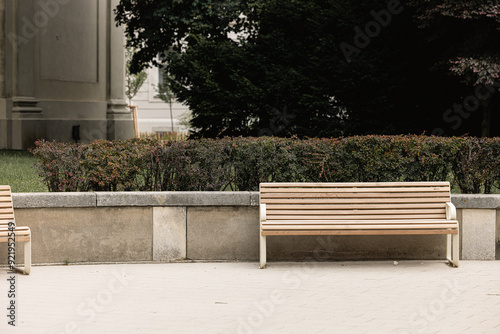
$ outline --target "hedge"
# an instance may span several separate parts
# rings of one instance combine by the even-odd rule
[[[405,136],[357,136],[344,138],[318,139],[276,138],[272,137],[208,139],[176,141],[161,141],[150,139],[138,139],[110,141],[99,140],[89,144],[79,144],[39,141],[31,152],[36,157],[39,174],[50,191],[209,191],[228,190],[251,191],[258,190],[260,182],[376,182],[399,181],[436,181],[449,180],[463,193],[489,193],[500,186],[500,138],[454,137],[450,138],[409,135]]]

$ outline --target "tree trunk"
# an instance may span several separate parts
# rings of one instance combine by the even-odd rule
[[[171,123],[171,131],[174,132],[173,119],[172,106],[172,102],[169,102],[170,113]]]
[[[483,106],[483,114],[481,126],[481,137],[489,137],[490,135],[491,121],[491,116],[493,104],[492,97],[491,97],[487,100],[486,100]]]

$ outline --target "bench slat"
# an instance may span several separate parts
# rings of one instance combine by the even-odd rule
[[[347,193],[351,192],[356,193],[370,192],[377,193],[384,193],[388,192],[395,193],[402,193],[409,192],[413,193],[426,192],[446,192],[450,189],[446,187],[422,187],[420,188],[416,187],[394,188],[381,188],[377,187],[367,188],[358,188],[354,187],[344,188],[338,188],[334,187],[330,188],[322,187],[324,188],[271,188],[261,189],[261,194],[276,193],[280,193],[284,194],[291,193],[323,193],[327,192],[342,193]]]
[[[297,193],[261,193],[261,199],[282,198],[403,198],[428,197],[432,198],[437,197],[445,197],[447,198],[451,195],[447,192],[442,192],[404,193],[355,193],[351,192],[339,193],[334,192],[328,193]]]
[[[333,225],[338,224],[354,224],[352,225],[361,224],[370,224],[364,220],[325,220],[296,220],[277,220],[262,222],[263,227],[264,225],[271,224],[275,225],[280,224],[296,224],[300,225],[315,224],[329,224]],[[421,222],[436,224],[444,224],[452,222],[457,224],[457,221],[442,219],[430,219],[420,220],[414,219],[410,220],[406,219],[393,219],[386,219],[384,220],[378,220],[374,221],[374,224],[400,224],[423,223]]]
[[[30,231],[29,227],[15,227],[15,232],[18,233],[25,233]],[[0,227],[0,235],[5,235],[9,233],[9,229],[6,227]]]
[[[16,237],[16,243],[19,242],[27,242],[31,241],[31,240],[30,236],[18,236],[20,237]],[[7,237],[0,237],[0,243],[5,242],[9,242],[9,238]]]
[[[360,203],[364,204],[371,203],[382,203],[384,204],[393,203],[443,203],[450,202],[450,197],[442,197],[438,198],[394,198],[389,201],[385,198],[361,198],[363,199],[355,198],[303,198],[279,199],[274,198],[268,199],[261,199],[261,203],[268,204],[345,204]]]
[[[458,234],[458,230],[457,229],[453,230],[320,230],[302,231],[298,230],[282,231],[263,231],[261,235],[266,236],[293,235],[431,235],[454,234]]]
[[[381,209],[391,209],[395,208],[406,209],[419,208],[426,209],[445,208],[444,203],[423,203],[411,204],[400,203],[396,204],[350,204],[346,205],[338,204],[316,204],[318,205],[310,204],[267,204],[267,210],[324,210],[344,210],[344,209],[348,210]]]
[[[280,220],[296,219],[303,220],[343,220],[348,219],[371,220],[394,219],[437,219],[444,218],[443,215],[438,214],[406,215],[385,215],[381,214],[379,215],[337,215],[311,216],[303,215],[305,216],[298,215],[294,215],[286,216],[282,215],[272,216],[267,217],[267,221]]]
[[[311,224],[306,226],[302,225],[275,225],[267,224],[262,226],[262,230],[359,230],[382,229],[455,229],[458,227],[457,224],[417,224],[414,223],[410,224],[377,224],[355,225],[350,224],[346,225],[334,225],[330,224],[318,225],[313,225]]]
[[[261,190],[263,188],[274,188],[281,187],[279,188],[294,187],[310,187],[314,188],[329,187],[385,187],[417,187],[440,186],[445,186],[449,187],[449,182],[443,181],[439,181],[435,182],[360,182],[338,183],[332,182],[328,183],[322,183],[306,182],[302,183],[298,182],[293,183],[260,183]]]
[[[17,229],[15,230],[16,242],[18,237],[23,237],[30,236],[30,230],[24,231],[18,231]],[[0,232],[0,237],[4,238],[8,238],[9,237],[9,233],[8,231],[6,232]]]
[[[371,214],[396,214],[394,215],[403,214],[445,214],[446,212],[445,208],[433,209],[397,209],[394,207],[390,209],[380,209],[376,210],[372,209],[362,209],[340,210],[324,209],[326,210],[276,210],[268,208],[267,213],[268,216],[273,215],[337,215],[362,214],[370,215]]]

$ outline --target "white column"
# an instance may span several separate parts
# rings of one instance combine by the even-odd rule
[[[10,142],[10,148],[19,149],[29,146],[38,138],[43,136],[45,132],[39,121],[43,118],[42,109],[38,107],[38,101],[35,96],[34,75],[35,45],[35,39],[38,33],[39,25],[45,23],[36,21],[46,18],[35,13],[34,2],[30,1],[23,2],[22,5],[17,1],[11,1],[8,11],[10,12],[10,25],[5,43],[10,43],[11,88],[12,98],[8,105],[11,106],[10,125],[7,126],[8,135]]]
[[[108,123],[108,140],[130,138],[134,137],[132,115],[127,106],[125,98],[125,37],[123,27],[116,27],[114,19],[114,11],[120,0],[108,0],[108,47],[108,53],[107,57],[108,61],[108,89],[107,93],[108,99],[107,115]]]

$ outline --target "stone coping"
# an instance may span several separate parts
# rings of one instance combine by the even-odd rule
[[[259,202],[259,192],[221,192],[215,191],[213,192],[114,192],[48,193],[13,193],[12,195],[15,208],[45,208],[90,207],[118,207],[122,206],[129,207],[168,206],[257,206]]]
[[[452,203],[455,205],[457,209],[467,208],[468,209],[500,209],[500,195],[490,194],[456,194],[452,196]]]
[[[215,191],[213,192],[87,192],[73,193],[69,192],[65,193],[12,193],[15,208],[42,208],[75,207],[107,207],[130,206],[136,207],[153,206],[257,206],[259,202],[259,192],[221,192]],[[471,195],[456,194],[452,195],[452,203],[459,209],[463,208],[474,209],[500,209],[500,195],[491,195],[475,194]]]

